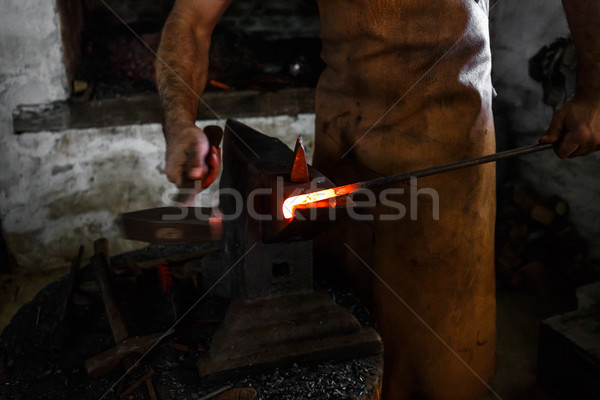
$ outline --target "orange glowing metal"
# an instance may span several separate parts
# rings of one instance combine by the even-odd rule
[[[292,218],[294,214],[294,210],[300,208],[310,208],[315,203],[325,200],[349,194],[357,190],[360,186],[352,183],[351,185],[347,185],[318,191],[289,197],[283,203],[283,214],[286,219]]]

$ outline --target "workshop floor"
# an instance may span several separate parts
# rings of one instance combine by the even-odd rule
[[[497,373],[490,385],[502,400],[549,400],[553,398],[536,384],[535,377],[537,350],[538,328],[540,321],[550,316],[567,311],[565,307],[559,302],[540,298],[521,290],[507,289],[500,286],[497,293],[498,315],[498,350]],[[0,331],[7,325],[15,312],[47,284],[66,274],[67,269],[59,269],[42,273],[23,275],[0,275]],[[489,394],[481,400],[499,399],[494,394]]]
[[[8,323],[12,317],[23,305],[29,301],[44,287],[48,284],[57,280],[68,272],[68,267],[26,274],[0,274],[0,333]]]
[[[521,290],[507,289],[499,285],[497,292],[497,317],[498,333],[497,372],[490,385],[497,395],[490,393],[481,400],[497,400],[499,396],[503,400],[550,400],[555,399],[537,384],[535,377],[537,364],[537,352],[539,328],[540,322],[550,316],[563,313],[570,310],[558,300],[550,298],[542,298]]]

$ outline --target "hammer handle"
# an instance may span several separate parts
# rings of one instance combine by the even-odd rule
[[[87,372],[90,377],[95,378],[102,376],[115,368],[125,359],[132,355],[139,355],[144,353],[154,345],[161,338],[162,334],[157,332],[157,334],[135,337],[127,339],[120,343],[117,343],[114,347],[92,357],[86,359],[84,364]]]
[[[107,270],[109,265],[108,250],[108,241],[104,238],[94,241],[94,254],[91,259],[91,264],[95,272],[98,283],[100,287],[103,301],[115,343],[119,343],[128,338],[130,334],[127,324],[118,306],[111,289]]]
[[[190,206],[195,197],[195,180],[190,179],[184,174],[182,181],[182,183],[180,187],[181,191],[173,198],[174,202],[181,203]],[[219,126],[213,125],[208,125],[203,130],[209,142],[210,146],[220,147],[219,146],[223,136],[223,130]]]

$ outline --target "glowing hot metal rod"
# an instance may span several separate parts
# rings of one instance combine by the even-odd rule
[[[286,219],[292,218],[294,214],[294,210],[300,208],[309,208],[316,203],[325,200],[347,195],[361,188],[361,187],[356,184],[351,184],[349,185],[341,186],[334,188],[288,197],[283,203],[283,214]]]
[[[318,207],[318,202],[325,200],[347,195],[362,189],[369,189],[382,187],[402,182],[408,181],[413,178],[419,178],[469,167],[537,152],[552,148],[554,144],[536,144],[493,154],[464,160],[452,163],[406,173],[378,178],[337,187],[289,197],[283,203],[283,216],[287,219],[293,218],[295,209],[304,208]]]

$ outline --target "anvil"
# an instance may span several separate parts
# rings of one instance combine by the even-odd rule
[[[294,152],[278,139],[262,134],[236,120],[227,120],[223,141],[223,170],[220,182],[220,209],[216,211],[191,208],[166,208],[123,214],[123,220],[128,238],[159,243],[176,243],[221,240],[222,250],[220,257],[205,274],[205,284],[219,294],[232,299],[224,321],[213,337],[209,351],[199,362],[199,372],[205,382],[224,377],[230,378],[233,373],[252,371],[293,361],[354,357],[382,353],[382,342],[375,330],[362,326],[348,310],[336,304],[326,292],[313,290],[312,238],[336,222],[331,213],[343,210],[344,200],[328,201],[322,207],[295,210],[295,218],[284,218],[282,206],[285,198],[296,194],[335,187],[329,179],[306,163],[300,142]]]

